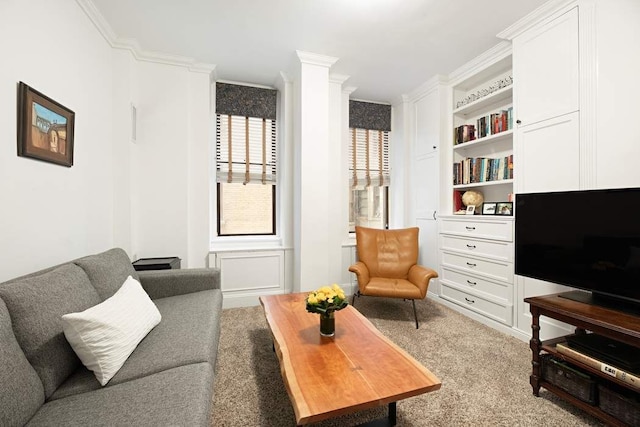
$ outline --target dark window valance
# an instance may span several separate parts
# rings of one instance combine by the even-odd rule
[[[277,90],[230,84],[216,82],[216,113],[219,114],[248,117],[262,118],[276,120],[277,98]]]
[[[349,100],[349,127],[363,129],[385,131],[391,131],[391,105],[379,104],[367,102]]]

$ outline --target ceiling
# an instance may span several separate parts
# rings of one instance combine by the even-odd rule
[[[331,73],[350,76],[344,85],[358,88],[350,97],[377,102],[392,102],[399,96],[410,92],[436,74],[447,74],[498,43],[497,34],[547,1],[544,0],[190,0],[91,0],[119,38],[136,39],[142,50],[193,58],[199,62],[215,64],[218,79],[273,86],[282,70],[291,75],[297,60],[295,51],[299,50],[336,57],[338,61],[331,67]]]

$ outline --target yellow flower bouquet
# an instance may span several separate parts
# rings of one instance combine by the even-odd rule
[[[322,287],[317,290],[310,293],[306,299],[306,308],[308,312],[324,314],[343,309],[348,305],[344,292],[337,284],[333,284],[331,287],[327,286]]]
[[[333,284],[331,287],[327,286],[322,287],[317,290],[310,293],[306,299],[306,311],[320,314],[320,335],[327,337],[335,336],[335,312],[344,308],[348,305],[344,292],[337,284]]]

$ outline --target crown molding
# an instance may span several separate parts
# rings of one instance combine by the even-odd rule
[[[109,44],[113,46],[113,42],[116,38],[116,35],[112,28],[105,19],[91,0],[76,0],[77,3],[84,12],[100,33],[103,37]]]
[[[534,25],[541,21],[541,20],[559,12],[564,12],[564,9],[568,9],[577,5],[578,4],[576,0],[550,0],[539,7],[504,30],[497,34],[498,39],[511,40]]]
[[[296,53],[301,63],[313,65],[322,66],[329,68],[330,67],[337,62],[339,58],[308,52],[297,50],[296,49]]]
[[[293,83],[293,78],[290,77],[289,74],[283,71],[282,70],[279,74],[279,75],[278,79],[282,80],[285,83]]]
[[[343,87],[342,92],[344,94],[349,95],[357,90],[357,87],[353,86],[346,86],[348,87]]]
[[[150,51],[143,50],[137,40],[133,39],[118,37],[112,28],[96,7],[92,0],[76,0],[77,3],[97,29],[99,32],[112,48],[126,50],[130,51],[136,60],[175,66],[186,67],[190,72],[210,74],[214,72],[216,65],[198,62],[193,58]]]
[[[449,75],[448,83],[454,85],[455,85],[478,73],[486,68],[507,57],[512,54],[512,46],[510,41],[502,41],[486,51],[452,72]]]
[[[341,85],[349,79],[350,77],[349,75],[335,74],[330,74],[329,77],[329,82],[335,84],[339,84]]]
[[[428,80],[406,95],[408,101],[415,101],[437,90],[442,86],[447,85],[449,82],[448,76],[437,74]]]

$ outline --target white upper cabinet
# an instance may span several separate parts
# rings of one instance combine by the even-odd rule
[[[514,38],[513,43],[514,94],[516,117],[521,126],[527,126],[543,120],[577,111],[579,107],[579,54],[578,9],[575,8],[548,22],[544,22]]]
[[[419,156],[427,154],[437,150],[440,143],[440,122],[441,118],[439,96],[439,91],[434,91],[418,100],[414,103],[415,127],[416,155]]]

